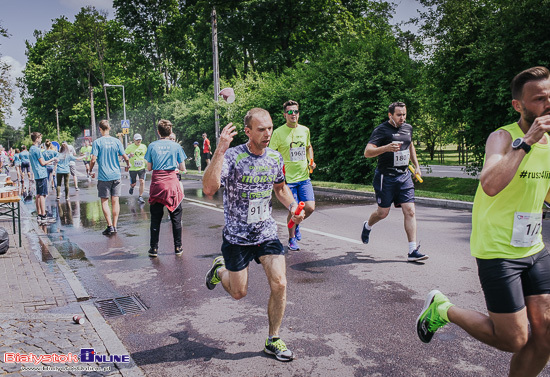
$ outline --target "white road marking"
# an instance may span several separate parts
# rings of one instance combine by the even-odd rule
[[[361,241],[325,232],[323,232],[308,228],[304,227],[301,224],[300,230],[323,236],[344,241],[355,244],[361,245],[363,244]],[[192,199],[185,198],[183,199],[187,201],[191,204],[196,206],[213,210],[223,213],[223,209],[216,206],[216,205]],[[277,224],[286,228],[287,227],[287,223],[276,221]]]

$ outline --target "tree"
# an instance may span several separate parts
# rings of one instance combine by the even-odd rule
[[[7,63],[1,60],[0,61],[0,125],[5,121],[5,119],[11,115],[11,106],[14,101],[14,97],[13,82],[10,75],[11,66]],[[0,37],[9,37],[8,31],[0,23]],[[2,56],[0,53],[0,58]]]
[[[168,94],[171,86],[177,79],[177,74],[171,69],[166,54],[171,47],[162,43],[164,39],[161,36],[161,32],[168,19],[178,12],[178,0],[172,0],[160,1],[152,0],[113,0],[113,6],[116,11],[116,18],[126,26],[132,35],[134,43],[138,46],[141,54],[147,59],[147,63],[159,74],[164,78],[164,89]]]
[[[126,57],[119,47],[127,36],[120,24],[115,21],[107,21],[105,15],[91,7],[85,7],[77,14],[74,24],[63,17],[55,20],[50,31],[44,32],[35,31],[36,43],[27,43],[28,62],[25,68],[23,77],[19,80],[18,85],[22,90],[23,106],[26,112],[25,119],[26,124],[46,135],[56,129],[55,109],[59,109],[60,127],[66,128],[75,136],[82,133],[83,128],[90,128],[91,110],[91,95],[94,95],[95,113],[103,117],[107,114],[107,96],[104,85],[108,79],[112,83],[125,82]],[[122,104],[121,95],[114,95],[114,105]],[[132,93],[137,94],[137,90]]]
[[[451,126],[464,125],[466,143],[472,148],[478,164],[482,162],[486,138],[494,129],[517,120],[518,115],[510,106],[511,96],[509,90],[509,84],[515,75],[526,68],[539,65],[549,66],[550,60],[549,48],[550,42],[546,37],[550,32],[550,26],[544,17],[550,10],[550,0],[539,1],[529,0],[518,2],[510,0],[419,0],[423,5],[431,8],[420,17],[425,22],[420,29],[425,39],[430,41],[431,55],[427,65],[428,75],[433,84],[430,96],[441,120]]]

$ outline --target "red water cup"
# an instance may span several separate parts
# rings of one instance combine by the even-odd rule
[[[81,325],[85,323],[85,318],[82,317],[78,315],[74,315],[73,318],[73,322],[77,324],[81,324]]]

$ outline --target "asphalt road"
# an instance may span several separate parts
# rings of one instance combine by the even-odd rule
[[[317,210],[302,226],[302,251],[287,253],[288,302],[281,335],[297,357],[291,363],[281,363],[261,352],[267,333],[266,305],[269,291],[263,269],[254,263],[250,267],[248,296],[236,302],[219,286],[211,292],[204,286],[204,276],[214,257],[220,254],[221,232],[224,222],[220,196],[205,198],[199,181],[184,181],[186,196],[183,206],[183,233],[184,255],[174,256],[169,220],[165,217],[162,224],[159,257],[153,260],[147,256],[149,233],[149,204],[140,205],[135,194],[130,197],[125,179],[118,233],[108,238],[100,233],[105,227],[94,182],[81,181],[81,188],[69,202],[56,203],[54,195],[47,198],[47,208],[58,216],[58,222],[47,228],[54,243],[70,264],[94,300],[135,294],[149,307],[143,313],[106,318],[147,376],[503,376],[507,374],[510,355],[481,344],[454,325],[449,325],[437,332],[430,344],[423,344],[416,336],[415,321],[427,293],[434,288],[441,289],[455,304],[486,312],[476,272],[475,260],[469,255],[468,243],[471,225],[469,212],[421,206],[417,207],[418,231],[422,252],[431,256],[424,264],[406,262],[407,243],[400,210],[392,209],[388,217],[373,228],[370,245],[363,245],[359,240],[361,225],[375,207],[367,198],[317,194]],[[282,225],[286,218],[286,210],[277,204],[273,215]],[[286,247],[286,230],[280,225],[279,235]],[[549,236],[547,222],[543,232],[547,241]],[[547,367],[542,375],[550,377],[550,371]]]

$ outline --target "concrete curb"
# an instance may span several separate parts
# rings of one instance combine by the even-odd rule
[[[130,363],[114,363],[121,374],[128,377],[140,376],[145,376],[141,370],[135,363],[127,349],[90,300],[89,302],[90,297],[83,285],[78,279],[68,264],[46,234],[42,230],[35,219],[24,204],[21,204],[21,212],[23,212],[28,216],[32,229],[38,237],[40,243],[47,248],[72,290],[78,301],[88,301],[80,305],[87,318],[102,341],[107,351],[111,355],[130,355]]]
[[[38,235],[41,244],[48,249],[48,251],[55,261],[57,265],[65,277],[74,293],[76,297],[78,302],[85,301],[90,299],[89,295],[81,283],[73,272],[70,267],[53,244],[47,235],[40,230],[38,231],[35,229]]]
[[[472,211],[473,203],[469,202],[454,200],[441,199],[421,197],[416,196],[415,199],[415,203],[428,206],[452,209]],[[331,188],[316,186],[314,186],[314,191],[318,192],[331,193],[343,195],[351,195],[365,197],[373,199],[375,198],[374,192],[370,192],[346,189]],[[190,174],[185,174],[182,179],[193,180],[202,180],[202,175]]]
[[[103,317],[95,306],[90,302],[85,302],[80,305],[87,318],[90,322],[104,343],[109,354],[114,355],[131,355],[111,327],[107,324]],[[130,363],[115,363],[121,374],[128,377],[140,376],[145,376],[141,370],[130,356]]]
[[[431,198],[419,197],[415,197],[415,203],[424,205],[429,206],[452,209],[462,210],[466,210],[471,211],[473,206],[472,202]],[[375,199],[375,195],[374,192],[369,192],[353,190],[319,187],[314,185],[314,191],[321,192],[340,194],[360,196]]]

